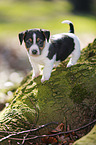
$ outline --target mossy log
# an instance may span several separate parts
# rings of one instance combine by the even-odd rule
[[[81,56],[77,64],[69,68],[65,68],[68,61],[68,59],[60,64],[56,69],[53,69],[53,71],[49,80],[50,81],[46,81],[42,84],[40,80],[41,76],[32,81],[31,76],[33,74],[29,74],[23,81],[20,86],[15,93],[14,97],[12,101],[9,106],[4,109],[0,114],[0,131],[9,131],[9,132],[26,130],[31,128],[37,125],[41,125],[47,123],[55,121],[60,123],[66,121],[71,127],[71,129],[74,129],[88,123],[96,118],[96,73],[95,75],[96,67],[96,40],[94,40],[94,42],[90,44],[82,51]],[[8,145],[8,140],[6,139],[0,143],[2,145]],[[12,144],[13,145],[18,144],[13,139]],[[0,138],[2,138],[2,134],[1,133]],[[47,133],[46,131],[42,133]]]

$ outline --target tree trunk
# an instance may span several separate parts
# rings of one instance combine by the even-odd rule
[[[77,64],[69,68],[65,68],[68,61],[68,59],[60,64],[60,66],[53,70],[51,77],[50,77],[49,81],[47,81],[42,84],[40,80],[41,76],[32,81],[31,76],[33,74],[29,74],[23,81],[20,86],[15,93],[14,96],[13,100],[8,107],[5,108],[0,114],[0,131],[18,132],[23,130],[27,130],[35,127],[36,126],[55,121],[60,123],[66,121],[71,127],[71,129],[74,129],[88,123],[96,118],[96,73],[95,75],[96,67],[96,41],[95,39],[93,43],[88,45],[88,47],[83,50],[80,58]],[[8,145],[8,142],[13,145],[17,144],[17,141],[14,140],[10,141],[12,137],[4,139],[0,144],[1,145]],[[3,133],[6,137],[8,134],[8,132],[5,133],[1,132],[0,134],[0,138],[3,138]],[[22,136],[17,134],[17,138],[21,138]],[[47,133],[45,129],[42,133]],[[26,145],[29,143],[26,140]],[[39,134],[41,133],[39,130]]]
[[[86,135],[80,139],[76,141],[73,145],[96,145],[96,124],[93,129]]]

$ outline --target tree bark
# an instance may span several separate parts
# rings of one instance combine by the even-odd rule
[[[60,123],[66,121],[71,127],[72,130],[90,122],[96,118],[96,73],[95,75],[96,67],[96,40],[94,40],[94,42],[87,47],[82,51],[81,56],[77,64],[69,68],[66,68],[66,64],[68,63],[68,59],[60,64],[55,70],[54,68],[51,76],[50,79],[42,84],[40,80],[41,76],[32,81],[31,76],[33,74],[29,74],[23,81],[20,86],[15,93],[14,96],[13,100],[8,107],[5,108],[0,114],[0,131],[17,132],[30,129],[43,124],[55,121]],[[1,145],[8,145],[8,141],[10,141],[11,137],[9,138],[4,140],[0,142]],[[17,141],[12,140],[11,143],[13,145],[17,144]],[[3,134],[6,136],[9,134],[0,133],[0,138],[2,138]],[[46,130],[42,132],[47,134]],[[18,138],[22,137],[19,134]]]

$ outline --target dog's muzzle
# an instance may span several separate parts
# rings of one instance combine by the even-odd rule
[[[32,45],[29,50],[29,54],[33,56],[37,56],[40,55],[40,50],[38,46],[36,45]]]

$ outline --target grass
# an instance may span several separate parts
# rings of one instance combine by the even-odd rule
[[[67,32],[68,32],[68,25],[61,24],[61,21],[68,19],[72,21],[74,23],[75,27],[76,33],[93,33],[95,36],[96,32],[96,21],[95,17],[88,15],[87,16],[81,15],[75,15],[70,12],[72,10],[72,6],[69,2],[65,1],[59,1],[59,0],[54,3],[55,2],[41,1],[30,1],[25,2],[10,0],[1,0],[0,5],[0,37],[1,39],[16,36],[18,33],[27,29],[38,28],[49,29],[53,35],[54,34],[58,32]]]

